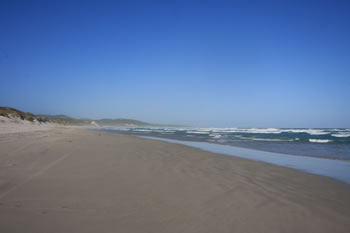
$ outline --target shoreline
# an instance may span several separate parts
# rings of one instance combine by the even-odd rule
[[[135,136],[93,130],[72,128],[54,128],[45,131],[25,132],[18,134],[2,134],[0,144],[0,227],[0,232],[78,232],[179,232],[335,232],[347,232],[350,228],[350,186],[334,179],[261,162],[209,152],[186,146],[164,142],[139,138]]]
[[[241,147],[204,142],[186,141],[146,136],[138,136],[147,139],[163,141],[171,143],[180,144],[203,150],[209,152],[247,159],[255,161],[260,161],[279,166],[291,168],[301,171],[318,175],[334,178],[350,185],[350,160],[339,160],[308,156],[295,155],[272,152],[264,151]]]
[[[277,154],[280,154],[294,156],[306,157],[317,158],[322,159],[339,161],[350,162],[350,158],[348,159],[334,157],[330,157],[318,155],[304,155],[296,154],[281,152],[275,152],[277,151],[259,149],[252,147],[237,145],[233,145],[228,143],[224,143],[210,142],[203,140],[194,140],[186,139],[186,140],[183,138],[181,139],[169,137],[151,136],[145,135],[141,135],[126,133],[118,131],[110,130],[106,130],[102,128],[103,129],[90,129],[93,130],[109,132],[114,132],[120,134],[128,135],[132,136],[149,138],[153,138],[178,141],[189,142],[196,142],[212,144],[218,145],[235,147],[239,148],[252,150]]]
[[[310,134],[315,133],[316,129],[309,129],[299,133],[297,129],[289,129],[287,133],[282,130],[284,129],[276,129],[278,133],[267,134],[267,128],[264,132],[259,131],[257,135],[248,132],[257,129],[243,129],[247,132],[239,133],[242,129],[229,130],[216,128],[186,129],[181,128],[179,129],[158,128],[154,129],[146,127],[144,128],[126,128],[122,129],[114,128],[107,128],[102,130],[114,131],[131,135],[150,136],[185,141],[191,141],[213,143],[221,145],[228,145],[236,147],[251,149],[262,151],[284,154],[313,157],[326,158],[337,160],[350,160],[350,142],[346,135],[343,137],[336,137],[341,141],[324,143],[323,141],[334,141],[329,139],[335,133],[336,129],[333,129],[334,132],[322,132],[328,135],[316,135],[315,138],[319,137],[320,139],[312,139],[318,142],[310,142],[310,140],[304,141],[310,137],[315,137]],[[321,130],[326,131],[326,129]]]

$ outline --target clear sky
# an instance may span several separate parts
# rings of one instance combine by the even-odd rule
[[[350,127],[350,1],[237,1],[126,1],[122,2],[114,1],[2,1],[0,3],[0,106],[9,106],[34,113],[65,114],[75,117],[94,118],[131,118],[151,122],[223,127]]]

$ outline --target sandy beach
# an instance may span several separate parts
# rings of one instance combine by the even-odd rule
[[[306,173],[265,163],[211,153],[180,145],[112,133],[73,128],[52,128],[43,131],[2,133],[0,139],[0,232],[8,233],[19,232],[24,233],[51,232],[49,233],[78,232],[153,232],[209,232],[350,232],[350,186],[331,178]]]

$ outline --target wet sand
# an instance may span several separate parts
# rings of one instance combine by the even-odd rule
[[[52,233],[73,232],[153,232],[209,232],[350,232],[350,186],[330,178],[306,173],[265,163],[211,153],[180,145],[117,134],[80,129],[58,128],[44,131],[0,134],[0,232],[10,233],[15,232],[48,232]]]

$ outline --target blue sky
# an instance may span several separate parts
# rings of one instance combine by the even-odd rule
[[[94,118],[131,118],[151,122],[223,127],[350,127],[350,3],[346,1],[244,1],[240,2],[200,1],[121,1],[0,1],[0,106],[9,106],[36,113],[65,114],[75,117]]]

